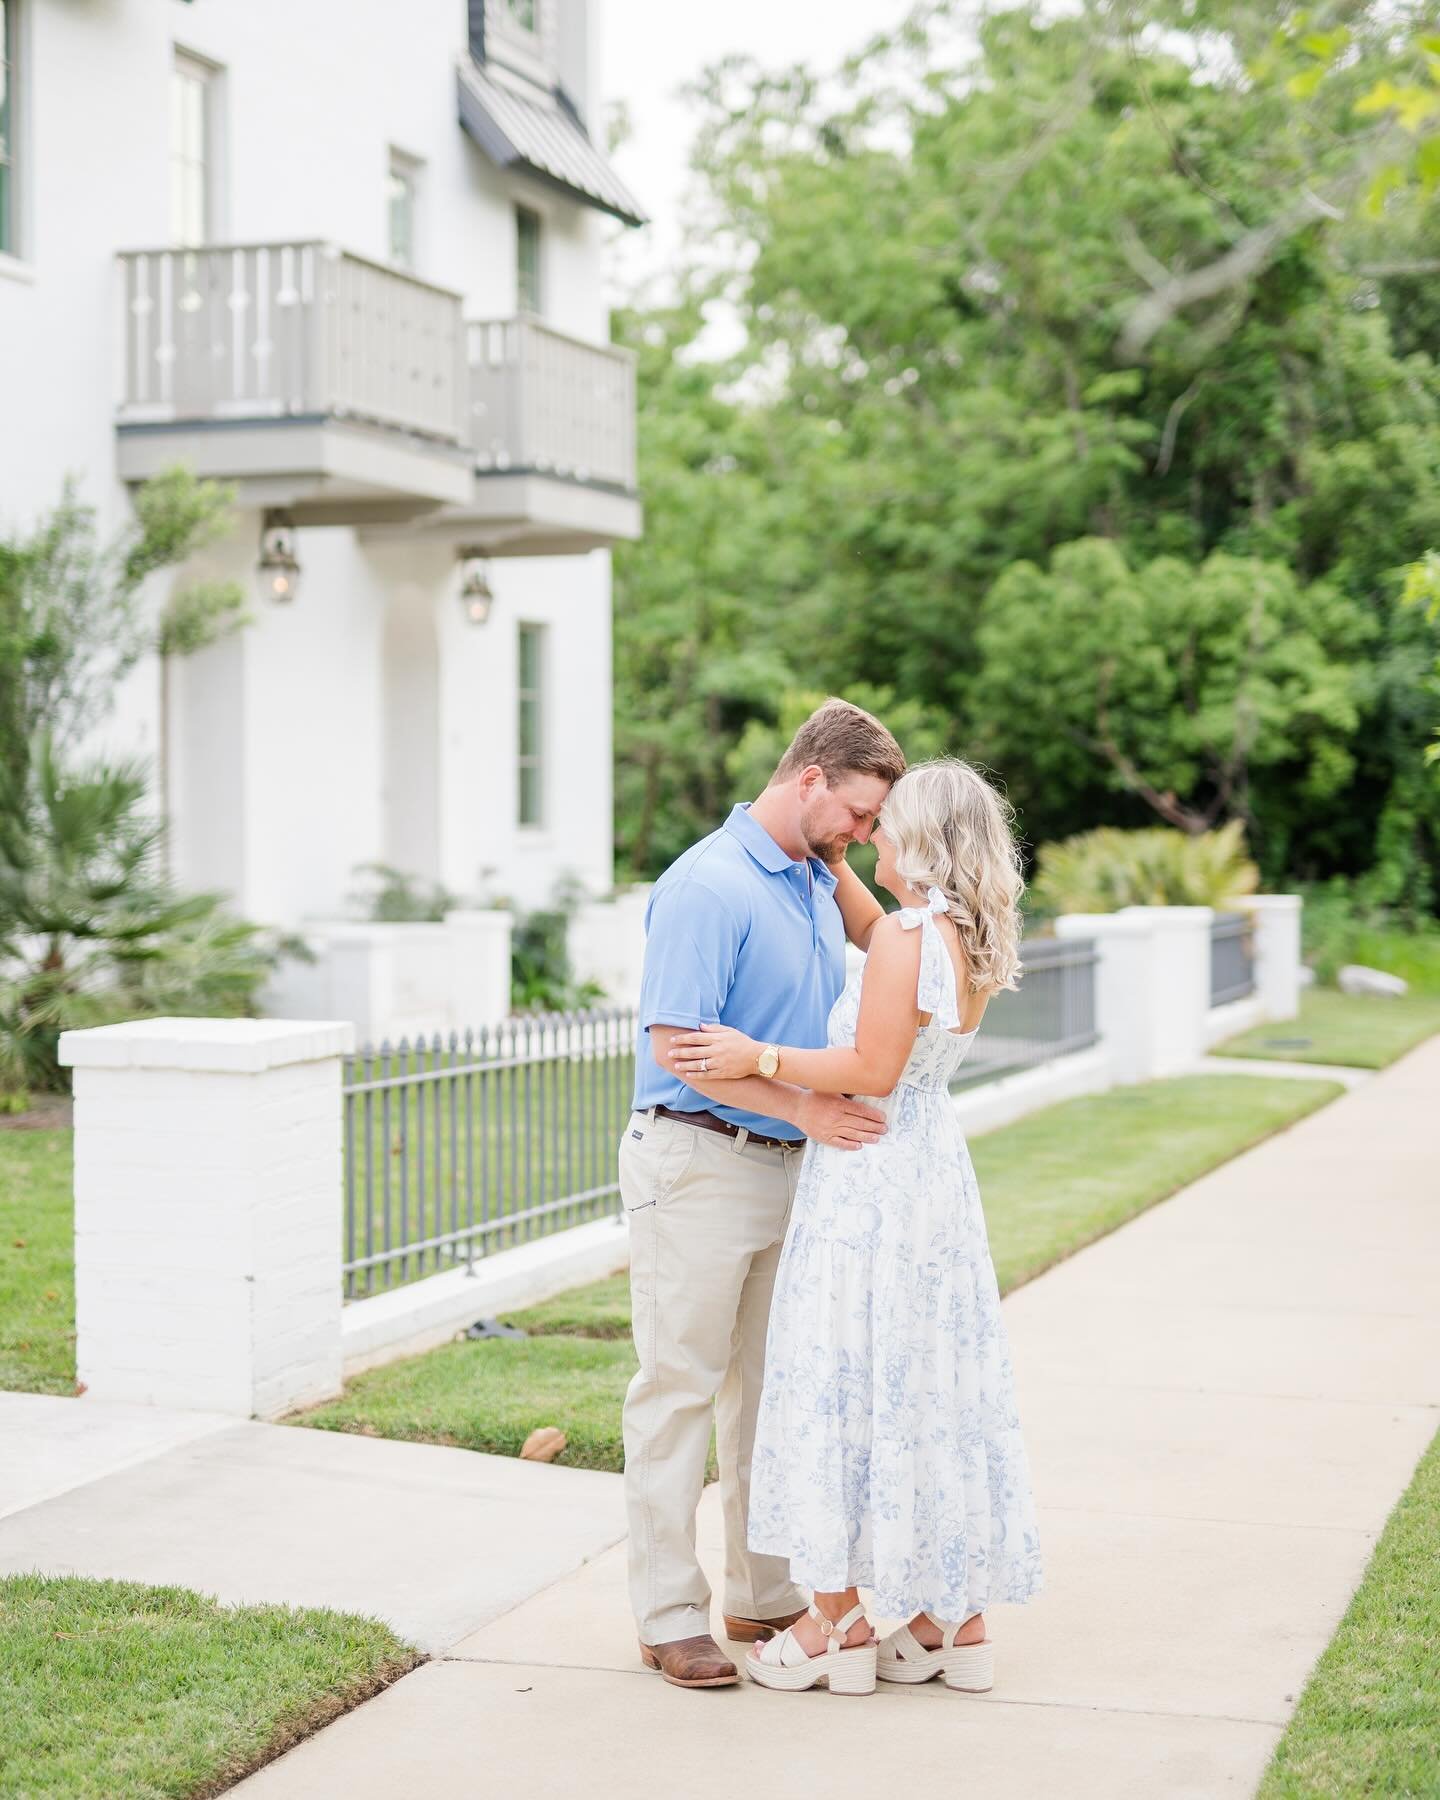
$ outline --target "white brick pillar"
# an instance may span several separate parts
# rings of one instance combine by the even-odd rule
[[[1067,914],[1055,919],[1056,936],[1067,939],[1096,939],[1096,1025],[1102,1041],[1111,1053],[1117,1080],[1123,1083],[1144,1081],[1186,1070],[1204,1052],[1203,1025],[1209,1009],[1209,972],[1211,909],[1203,907],[1130,907],[1112,914]]]
[[[1201,906],[1155,906],[1125,909],[1133,915],[1144,915],[1152,934],[1151,989],[1150,998],[1153,1011],[1154,1075],[1173,1075],[1189,1069],[1207,1050],[1204,1027],[1210,1006],[1212,908]]]
[[[448,1002],[450,1027],[461,1030],[494,1024],[511,1015],[513,914],[504,909],[456,909],[447,913],[444,918],[451,969],[451,982]]]
[[[1253,926],[1253,960],[1255,993],[1266,1020],[1281,1021],[1295,1018],[1299,1013],[1302,954],[1302,896],[1290,894],[1251,895],[1235,903],[1236,909],[1250,913]]]
[[[75,1258],[78,1378],[100,1398],[269,1417],[336,1394],[341,1386],[342,1055],[354,1048],[354,1027],[349,1022],[160,1018],[67,1032],[60,1039],[60,1060],[75,1070]]]

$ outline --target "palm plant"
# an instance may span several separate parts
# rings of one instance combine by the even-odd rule
[[[66,1085],[56,1054],[62,1030],[175,1011],[214,1016],[252,1013],[256,992],[283,948],[259,927],[226,914],[218,894],[179,895],[162,868],[163,827],[145,813],[146,774],[140,762],[94,763],[72,770],[61,764],[47,731],[33,738],[24,772],[0,768],[0,1090],[56,1089]]]
[[[1243,824],[1235,819],[1219,829],[1195,834],[1164,828],[1133,830],[1104,827],[1040,847],[1036,876],[1029,890],[1028,906],[1037,913],[1110,912],[1132,905],[1203,905],[1222,908],[1257,889],[1260,874],[1246,852]]]

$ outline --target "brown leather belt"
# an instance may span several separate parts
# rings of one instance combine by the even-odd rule
[[[795,1148],[803,1144],[804,1138],[790,1140],[762,1134],[737,1126],[708,1111],[681,1111],[657,1104],[652,1110],[658,1116],[706,1130],[718,1132],[733,1138],[739,1137],[741,1130],[746,1129],[748,1142],[766,1147]]]

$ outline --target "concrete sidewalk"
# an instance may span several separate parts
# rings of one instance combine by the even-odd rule
[[[319,1602],[380,1614],[441,1656],[241,1785],[246,1800],[372,1800],[497,1792],[642,1800],[731,1800],[737,1788],[974,1782],[1002,1800],[1053,1795],[1161,1800],[1251,1793],[1315,1659],[1333,1634],[1385,1519],[1440,1419],[1440,1039],[1018,1291],[1005,1303],[1040,1509],[1049,1588],[1031,1607],[992,1614],[999,1673],[991,1696],[883,1688],[866,1704],[740,1688],[687,1695],[640,1670],[625,1607],[618,1478],[331,1434],[180,1418],[151,1429],[176,1440],[126,1459],[119,1421],[93,1469],[32,1458],[16,1510],[0,1521],[0,1568],[63,1568],[185,1583],[232,1597]],[[718,1585],[719,1522],[713,1489],[702,1508],[698,1541]],[[90,1402],[27,1400],[27,1406],[87,1410]]]
[[[34,1569],[187,1586],[234,1603],[280,1602],[378,1615],[426,1651],[440,1651],[620,1541],[624,1528],[619,1477],[434,1446],[80,1400],[4,1394],[0,1396],[0,1516],[0,1574]]]

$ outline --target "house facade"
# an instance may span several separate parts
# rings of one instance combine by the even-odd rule
[[[609,343],[601,270],[606,238],[642,216],[596,146],[592,5],[578,0],[0,0],[6,90],[0,121],[0,529],[28,527],[72,478],[107,535],[124,522],[135,483],[178,462],[234,488],[232,530],[177,576],[155,578],[157,607],[169,580],[224,576],[247,586],[253,623],[164,672],[152,657],[130,675],[104,730],[105,748],[157,758],[178,881],[224,892],[245,916],[288,927],[341,914],[360,864],[383,861],[465,896],[543,905],[566,876],[598,895],[611,887],[610,546],[638,535],[633,359]]]

